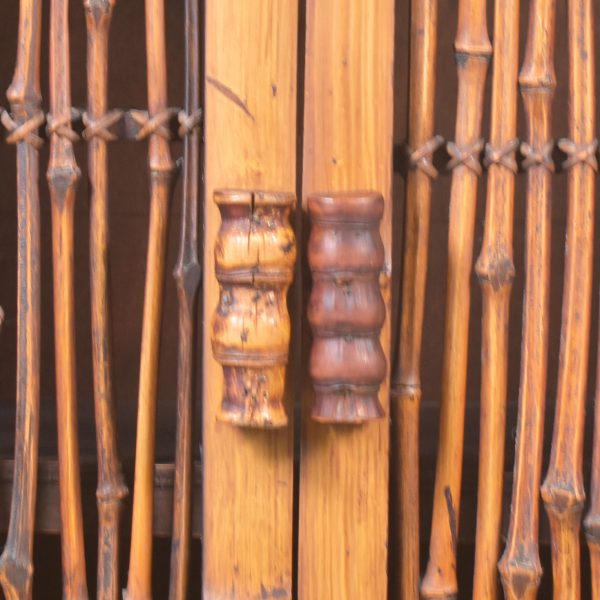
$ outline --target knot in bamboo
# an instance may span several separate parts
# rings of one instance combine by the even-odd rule
[[[433,166],[432,161],[433,153],[444,144],[444,138],[440,135],[434,135],[418,148],[414,150],[408,145],[407,150],[409,157],[409,161],[411,168],[420,170],[430,177],[432,179],[436,179],[438,175],[437,169]]]
[[[233,190],[220,190],[215,192],[214,199],[220,210],[222,221],[215,247],[215,273],[220,286],[219,304],[214,314],[212,326],[212,345],[214,358],[224,367],[225,388],[219,418],[233,424],[249,427],[282,427],[288,423],[283,403],[283,397],[290,336],[290,321],[287,309],[287,291],[292,280],[296,254],[295,235],[289,223],[289,214],[296,201],[292,193]]]
[[[517,174],[517,165],[514,157],[514,153],[519,146],[519,140],[514,138],[502,146],[494,146],[490,143],[486,144],[485,149],[485,154],[484,163],[487,168],[494,164],[503,166],[514,174]]]
[[[537,166],[542,166],[550,172],[552,173],[556,170],[552,158],[552,153],[554,146],[554,142],[551,140],[540,147],[535,147],[535,148],[526,142],[521,143],[520,147],[520,151],[524,159],[522,165],[523,169],[528,169]]]
[[[472,143],[461,146],[456,143],[451,141],[447,143],[447,150],[451,158],[446,169],[451,170],[462,165],[468,168],[478,176],[481,176],[482,172],[479,156],[484,147],[484,142],[481,137]]]
[[[598,169],[597,159],[598,141],[596,138],[589,143],[582,143],[578,144],[573,141],[566,138],[563,138],[558,141],[558,146],[564,153],[568,155],[568,159],[563,164],[563,169],[567,169],[579,163],[583,163],[589,165],[596,173]]]

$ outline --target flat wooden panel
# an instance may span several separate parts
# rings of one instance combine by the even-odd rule
[[[389,275],[391,271],[391,215],[392,79],[394,4],[393,0],[308,0],[307,8],[303,183],[304,202],[308,193],[323,190],[375,189],[384,195],[386,206],[381,232],[386,250],[386,261],[381,280],[388,316],[380,338],[389,363]],[[309,415],[313,397],[312,390],[307,386],[303,395],[303,419],[300,479],[299,572],[299,597],[303,600],[384,600],[387,592],[388,477],[389,419],[358,426],[329,426],[312,422]],[[389,376],[380,391],[381,404],[389,411]]]
[[[292,580],[293,454],[292,444],[293,414],[291,403],[287,401],[288,427],[275,431],[242,429],[215,420],[223,389],[222,367],[213,359],[210,338],[210,323],[218,298],[218,286],[214,272],[214,243],[221,219],[213,198],[213,189],[223,187],[295,191],[297,8],[296,0],[211,0],[206,4],[205,83],[205,116],[206,194],[205,210],[204,293],[203,448],[204,487],[203,536],[203,584],[205,600],[226,599],[291,598]]]

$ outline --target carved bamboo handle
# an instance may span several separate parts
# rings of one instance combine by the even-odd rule
[[[295,237],[288,220],[295,201],[294,195],[289,193],[234,190],[217,190],[213,196],[221,213],[222,221],[215,248],[215,269],[220,288],[219,304],[213,318],[212,345],[214,358],[224,367],[224,395],[218,419],[234,424],[247,427],[281,427],[287,423],[283,399],[290,335],[290,324],[286,295],[292,279],[296,255]]]
[[[484,144],[480,138],[484,89],[491,49],[487,31],[485,0],[459,0],[459,14],[455,48],[458,76],[458,98],[456,119],[455,142],[447,144],[453,158],[449,166],[453,169],[449,216],[448,255],[448,270],[440,419],[440,432],[436,468],[431,534],[427,569],[422,582],[421,591],[424,598],[453,598],[457,593],[456,556],[459,519],[464,437],[464,424],[470,302],[470,284],[478,177],[481,170],[478,158]]]
[[[379,232],[379,226],[384,210],[383,196],[373,192],[342,192],[330,194],[314,194],[307,199],[311,223],[308,257],[313,279],[313,287],[307,311],[313,334],[309,371],[315,391],[315,401],[311,415],[316,421],[327,423],[358,423],[383,417],[385,413],[378,398],[379,388],[385,377],[387,365],[379,337],[385,318],[385,305],[379,288],[379,276],[384,263],[384,248]]]
[[[523,331],[519,409],[510,521],[506,549],[498,566],[507,600],[535,600],[542,573],[538,547],[539,517],[539,490],[541,470],[547,361],[551,211],[551,181],[553,166],[550,154],[553,146],[551,138],[551,107],[556,81],[553,62],[554,46],[555,0],[531,0],[529,25],[524,63],[519,78],[527,122],[527,142],[520,147],[525,157],[523,165],[527,170],[526,274],[523,314]]]
[[[4,112],[2,121],[12,131],[7,141],[17,144],[17,211],[18,229],[17,280],[17,342],[15,459],[9,525],[5,548],[0,559],[0,583],[7,600],[30,600],[32,592],[33,552],[38,457],[39,423],[40,320],[40,222],[38,176],[39,166],[37,129],[45,120],[41,111],[40,74],[40,51],[42,0],[20,0],[17,60],[13,80],[7,94],[11,106],[12,116]]]

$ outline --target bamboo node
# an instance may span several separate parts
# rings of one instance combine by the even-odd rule
[[[484,162],[485,166],[489,168],[491,165],[496,164],[500,166],[503,166],[515,174],[517,173],[517,164],[514,157],[514,153],[519,146],[519,140],[515,138],[507,142],[504,146],[493,147],[489,142],[485,147],[485,157]]]
[[[525,142],[521,143],[520,147],[520,151],[524,159],[522,165],[523,169],[527,169],[532,167],[541,166],[545,168],[550,172],[555,172],[555,167],[552,158],[552,151],[554,147],[554,141],[551,140],[540,148],[534,148],[529,144]]]
[[[436,179],[438,175],[437,169],[433,166],[432,159],[433,154],[444,142],[444,138],[440,135],[435,135],[428,140],[421,146],[414,151],[409,145],[407,148],[409,159],[410,167],[414,169],[419,169],[432,179]]]
[[[48,136],[55,135],[68,139],[73,143],[77,142],[79,138],[78,134],[71,128],[71,121],[78,118],[80,113],[76,109],[72,108],[70,114],[65,114],[55,118],[52,114],[48,113],[46,120],[47,126],[46,128]]]
[[[178,118],[180,125],[178,132],[179,137],[183,138],[191,133],[200,126],[202,118],[202,109],[197,109],[188,115],[184,110],[179,111]]]
[[[40,110],[34,112],[33,115],[21,123],[17,123],[12,117],[8,111],[2,110],[0,118],[1,122],[9,133],[6,140],[10,144],[15,144],[19,142],[25,142],[31,145],[36,149],[40,149],[43,144],[42,138],[37,134],[37,130],[46,120],[44,113]]]
[[[566,138],[563,138],[558,141],[558,146],[564,153],[568,155],[568,159],[563,163],[563,167],[565,170],[579,163],[583,163],[588,164],[597,173],[598,167],[596,155],[598,147],[598,140],[596,139],[589,143],[578,144],[573,141]]]
[[[124,113],[119,108],[108,112],[97,118],[93,118],[86,111],[82,115],[82,120],[85,128],[82,134],[83,139],[88,141],[95,137],[98,137],[106,142],[111,142],[117,140],[118,136],[109,130],[122,119]]]
[[[481,137],[472,143],[464,146],[459,146],[454,142],[447,142],[447,150],[452,159],[448,162],[447,169],[450,170],[462,165],[474,172],[477,176],[481,176],[482,172],[481,165],[479,161],[479,156],[484,147],[484,142]]]
[[[151,116],[146,111],[134,110],[130,110],[130,114],[134,122],[140,126],[140,128],[135,137],[136,140],[141,140],[155,134],[167,140],[171,140],[171,133],[168,125],[174,115],[178,114],[179,110],[175,108],[166,108]]]

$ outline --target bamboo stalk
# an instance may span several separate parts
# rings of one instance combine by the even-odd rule
[[[133,499],[131,545],[128,583],[125,595],[126,600],[146,600],[152,597],[152,533],[156,398],[160,337],[160,330],[169,208],[174,167],[169,148],[169,135],[164,125],[170,117],[171,112],[167,107],[167,78],[164,11],[164,0],[146,0],[146,31],[148,99],[149,117],[139,136],[150,134],[149,147],[149,162],[151,191],[150,214],[139,384],[134,491]]]
[[[551,128],[551,108],[556,82],[553,60],[554,50],[555,0],[531,0],[525,59],[519,78],[527,124],[527,141],[521,148],[525,158],[523,165],[528,171],[527,187],[526,276],[523,309],[523,331],[519,409],[510,522],[506,548],[499,564],[499,569],[507,600],[535,600],[542,573],[538,550],[539,510],[538,490],[540,485],[543,442],[544,411],[546,388],[549,294],[551,206],[551,175],[554,169],[550,154],[552,149]]]
[[[566,238],[567,242],[566,250],[558,384],[551,455],[549,469],[542,487],[542,494],[551,528],[554,593],[556,598],[576,599],[580,597],[580,557],[579,536],[581,516],[585,497],[582,474],[582,463],[591,299],[593,246],[593,215],[597,143],[595,131],[594,56],[592,2],[588,0],[568,0],[570,77],[569,127],[571,139],[559,141],[559,147],[570,156],[564,166],[569,169],[568,185],[569,195]]]
[[[184,136],[183,202],[179,257],[174,273],[177,287],[179,304],[179,337],[177,410],[173,527],[171,553],[169,600],[185,600],[188,586],[193,464],[193,405],[194,341],[196,304],[201,272],[198,256],[198,177],[199,155],[199,55],[198,8],[196,0],[185,0],[186,61],[185,68],[186,85],[185,94],[185,112],[180,114],[181,132]]]
[[[462,467],[470,294],[470,279],[478,176],[481,172],[478,155],[484,144],[480,138],[484,85],[491,51],[486,22],[486,3],[482,0],[459,0],[458,28],[455,44],[458,73],[458,97],[455,142],[447,145],[453,158],[449,165],[453,169],[449,224],[447,293],[439,441],[434,492],[433,514],[428,567],[420,589],[425,598],[453,597],[457,592],[456,559]]]
[[[492,87],[492,107],[490,141],[486,149],[486,161],[489,167],[487,185],[487,201],[483,245],[475,268],[482,291],[482,370],[480,412],[480,439],[477,518],[475,549],[473,594],[475,598],[496,599],[498,590],[496,563],[498,559],[502,507],[508,359],[508,328],[510,295],[515,272],[512,248],[515,174],[517,169],[514,154],[519,144],[516,138],[518,49],[519,35],[519,0],[497,0],[495,4],[494,29],[494,63]]]
[[[411,166],[407,179],[403,257],[402,306],[400,325],[400,341],[397,369],[392,394],[396,399],[396,417],[393,421],[397,427],[398,459],[399,537],[400,597],[407,600],[418,600],[420,579],[419,562],[420,551],[419,528],[419,419],[421,400],[421,386],[420,367],[424,304],[427,273],[431,194],[431,179],[438,175],[432,164],[432,154],[443,141],[438,135],[433,138],[438,0],[412,0],[411,5],[411,28],[408,138]]]
[[[35,516],[39,429],[40,313],[40,224],[38,178],[39,170],[38,148],[42,142],[36,132],[45,119],[41,111],[40,70],[41,0],[20,0],[17,60],[13,80],[7,94],[13,116],[3,113],[2,122],[11,131],[7,142],[17,144],[17,209],[18,231],[17,280],[17,365],[15,458],[9,526],[5,547],[0,560],[0,583],[7,600],[27,600],[31,598],[33,566],[33,539]]]
[[[90,248],[93,370],[98,463],[98,474],[97,499],[99,518],[97,596],[99,600],[117,600],[119,593],[119,530],[122,502],[128,491],[125,485],[118,454],[116,419],[112,383],[110,312],[108,288],[108,245],[109,241],[108,216],[107,143],[115,137],[106,130],[111,121],[120,116],[119,110],[107,113],[108,42],[110,26],[115,0],[84,0],[88,37],[88,111],[84,116],[85,130],[84,135],[89,145],[89,175],[91,187],[90,208]]]
[[[48,131],[50,135],[50,157],[47,174],[51,198],[54,286],[54,301],[57,417],[62,546],[63,594],[64,599],[81,599],[88,598],[85,565],[79,463],[79,449],[77,427],[76,368],[73,254],[73,219],[75,196],[80,173],[75,160],[72,142],[78,138],[71,128],[68,10],[68,0],[52,0],[50,18],[50,114],[48,118]]]

